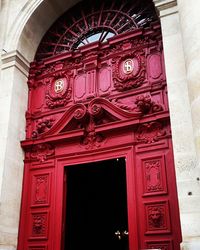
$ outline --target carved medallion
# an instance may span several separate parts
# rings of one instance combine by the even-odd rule
[[[112,60],[113,68],[113,75],[114,87],[119,91],[121,91],[130,89],[138,87],[142,84],[145,78],[145,74],[144,59],[143,52],[136,52],[134,53],[130,53],[124,56],[116,58]]]
[[[46,81],[47,85],[46,100],[46,104],[50,109],[58,107],[65,106],[68,101],[70,100],[72,91],[70,85],[70,79],[67,73],[63,72],[58,72],[60,73],[55,73],[53,78],[47,78]]]

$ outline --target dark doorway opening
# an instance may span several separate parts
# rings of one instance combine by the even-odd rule
[[[64,241],[64,250],[78,250],[82,249],[93,250],[109,250],[113,249],[118,250],[128,250],[128,230],[127,207],[126,182],[126,166],[124,157],[123,158],[115,159],[72,166],[66,167],[66,217]]]

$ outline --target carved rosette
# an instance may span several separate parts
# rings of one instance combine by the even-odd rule
[[[42,144],[38,144],[33,146],[31,153],[31,158],[37,160],[39,160],[41,163],[47,160],[47,157],[50,156],[54,155],[55,151],[53,146],[50,144],[44,143]]]
[[[51,109],[58,107],[60,107],[65,106],[67,102],[71,99],[71,95],[72,91],[70,84],[70,80],[69,75],[65,72],[59,72],[55,73],[54,72],[53,78],[50,78],[46,79],[47,86],[47,90],[45,98],[46,98],[46,105]]]
[[[148,123],[140,125],[137,131],[137,133],[136,138],[138,142],[148,143],[152,143],[157,142],[157,141],[165,136],[166,136],[167,133],[166,130],[163,129],[163,127],[162,123],[156,122],[150,122],[152,123]]]
[[[114,86],[118,91],[122,91],[131,89],[136,88],[142,85],[142,84],[145,79],[145,67],[144,56],[139,52],[133,52],[135,53],[130,53],[125,55],[121,57],[116,58],[112,60],[113,70],[113,76]]]

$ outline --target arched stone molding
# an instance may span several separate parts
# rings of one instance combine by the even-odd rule
[[[76,1],[71,0],[65,1],[59,0],[55,1],[41,0],[30,0],[32,1],[27,1],[25,5],[21,6],[21,10],[17,13],[15,18],[12,23],[8,24],[8,29],[6,35],[6,39],[3,45],[3,49],[8,52],[17,50],[30,62],[32,61],[35,55],[36,50],[43,36],[56,19],[60,16],[68,9],[72,6],[76,4],[79,0],[74,0]]]
[[[15,4],[18,9],[10,13],[4,35],[1,75],[0,96],[0,114],[2,118],[0,122],[0,153],[0,163],[2,167],[0,172],[0,249],[16,249],[19,217],[20,201],[22,185],[23,165],[23,154],[19,142],[24,139],[25,123],[25,113],[27,105],[27,79],[29,64],[33,59],[40,41],[45,33],[54,21],[65,11],[78,1],[70,0],[66,1],[60,0],[35,0],[29,1],[15,0]],[[198,240],[193,242],[192,240],[200,235],[199,229],[200,219],[199,208],[196,204],[200,200],[197,192],[198,188],[198,184],[196,180],[198,171],[196,167],[196,151],[194,141],[190,107],[187,85],[184,55],[182,45],[182,41],[177,4],[176,0],[154,0],[155,5],[160,15],[163,37],[163,42],[165,54],[166,72],[168,84],[168,92],[171,117],[174,151],[177,179],[183,236],[184,242],[192,241],[192,243],[183,244],[185,250],[197,249]],[[192,192],[195,196],[188,196],[188,192]],[[190,226],[187,225],[189,220]]]

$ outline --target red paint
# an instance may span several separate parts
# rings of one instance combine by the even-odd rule
[[[26,116],[27,122],[27,139],[21,143],[25,153],[25,166],[19,237],[18,250],[62,250],[62,244],[65,216],[65,206],[64,197],[67,192],[65,182],[65,167],[77,164],[93,162],[122,157],[126,158],[127,193],[129,236],[129,249],[161,248],[163,250],[176,250],[180,249],[181,236],[175,174],[171,136],[169,112],[167,101],[166,81],[165,77],[161,36],[154,37],[160,33],[160,26],[156,24],[148,29],[117,36],[104,44],[92,44],[82,48],[76,53],[67,53],[47,59],[39,63],[32,63],[28,82],[29,88],[29,104]],[[135,68],[126,74],[123,69],[123,62],[128,59],[132,60]],[[64,85],[55,92],[55,84],[59,80],[63,80]]]

